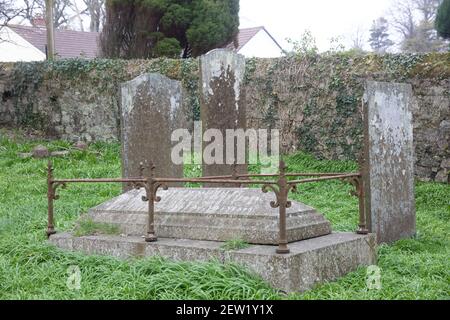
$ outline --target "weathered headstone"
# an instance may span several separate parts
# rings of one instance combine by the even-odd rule
[[[123,83],[121,87],[122,141],[122,171],[124,177],[139,177],[140,162],[151,162],[156,166],[155,175],[159,177],[172,178],[183,178],[183,166],[173,164],[171,157],[171,135],[174,129],[187,128],[187,119],[182,97],[183,96],[181,83],[159,74],[151,73],[142,75],[129,82]],[[126,185],[125,190],[130,189]]]
[[[222,49],[217,49],[208,53],[200,58],[201,82],[202,87],[200,97],[202,128],[204,133],[211,129],[216,129],[220,131],[224,142],[226,135],[226,129],[246,129],[246,113],[242,87],[245,70],[245,57],[231,51]],[[218,163],[210,164],[203,162],[203,176],[211,176],[230,175],[232,172],[232,168],[226,158],[226,151],[224,145],[222,164]],[[245,172],[247,168],[245,164],[239,164],[237,168],[237,172]],[[210,142],[203,142],[203,152]],[[237,153],[236,148],[237,144],[235,141],[235,157]],[[220,185],[213,185],[217,187]]]
[[[366,92],[364,98],[365,145],[367,178],[366,183],[366,209],[368,213],[368,220],[369,230],[377,234],[378,243],[389,243],[404,238],[413,236],[416,231],[416,222],[414,192],[414,153],[412,115],[411,109],[412,91],[411,85],[405,84],[383,83],[369,81],[366,86]]]

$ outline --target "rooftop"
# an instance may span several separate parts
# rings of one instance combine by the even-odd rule
[[[98,43],[99,33],[95,32],[85,32],[69,30],[55,29],[55,50],[57,55],[61,58],[74,58],[78,57],[93,58],[97,57],[99,52],[99,47]],[[47,42],[46,35],[46,27],[36,27],[16,25],[9,25],[10,30],[11,29],[44,53],[46,52],[46,46]]]
[[[275,39],[266,29],[264,26],[257,26],[259,27],[245,28],[239,29],[239,31],[237,37],[237,44],[233,41],[226,45],[225,48],[233,50],[240,51],[256,34],[262,30],[267,33],[267,34],[283,52],[283,49]]]

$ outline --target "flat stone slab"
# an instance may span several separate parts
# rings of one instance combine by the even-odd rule
[[[240,239],[253,244],[278,244],[278,224],[279,210],[271,207],[270,202],[275,200],[275,193],[264,193],[259,189],[237,188],[171,188],[166,191],[157,191],[162,200],[155,205],[155,229],[157,237],[217,241],[226,241],[236,239]],[[135,236],[140,236],[146,233],[148,203],[142,201],[142,197],[146,193],[142,190],[132,190],[89,210],[88,217],[94,221],[118,225],[123,234]],[[324,217],[313,208],[292,200],[292,207],[287,209],[287,229],[288,241],[292,242],[324,235],[331,233],[331,225]]]
[[[259,275],[266,281],[274,287],[285,292],[300,292],[310,289],[316,284],[334,280],[362,266],[372,265],[376,263],[376,240],[374,234],[360,235],[353,233],[335,233],[312,239],[295,242],[289,245],[291,253],[285,255],[275,254],[276,246],[264,245],[252,245],[245,249],[226,251],[221,248],[224,242],[160,238],[157,242],[147,243],[142,237],[105,236],[107,235],[76,237],[68,233],[51,235],[49,242],[62,249],[97,255],[108,255],[123,259],[138,257],[160,256],[174,261],[205,261],[216,259],[224,263],[236,263]]]

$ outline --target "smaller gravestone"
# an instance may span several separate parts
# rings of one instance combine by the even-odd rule
[[[414,153],[412,115],[411,109],[412,91],[411,85],[407,84],[382,83],[377,82],[368,82],[364,99],[365,146],[366,162],[366,212],[368,212],[368,223],[370,231],[377,234],[378,243],[388,243],[415,235],[416,229],[416,222],[414,192]]]
[[[200,95],[201,117],[203,133],[211,129],[220,131],[222,138],[225,142],[226,130],[246,129],[246,114],[243,84],[245,69],[245,57],[237,54],[229,50],[221,49],[216,49],[204,55],[200,59],[201,89]],[[206,163],[204,154],[202,170],[204,176],[215,176],[228,175],[232,174],[232,166],[228,163],[225,147],[219,158],[221,163]],[[237,172],[241,173],[245,173],[247,169],[245,164],[238,163]],[[204,142],[203,147],[203,153],[211,142],[216,143],[216,136],[213,141]],[[237,142],[234,142],[235,160],[237,152]],[[220,187],[217,184],[210,187]],[[216,153],[214,158],[219,159]]]
[[[73,144],[73,148],[75,148],[75,149],[83,151],[88,149],[88,147],[87,143],[86,143],[82,141],[78,141]]]
[[[32,156],[35,158],[44,158],[49,157],[50,153],[48,149],[48,148],[44,147],[46,146],[39,145],[32,150]]]
[[[142,75],[129,82],[123,83],[121,87],[122,143],[122,167],[123,177],[138,177],[140,173],[140,163],[153,163],[156,168],[155,173],[156,177],[173,178],[183,178],[183,165],[175,165],[171,158],[171,149],[172,145],[171,136],[173,131],[180,128],[187,128],[187,118],[183,102],[182,86],[179,81],[172,80],[160,74],[152,73]],[[125,190],[130,189],[126,185]]]

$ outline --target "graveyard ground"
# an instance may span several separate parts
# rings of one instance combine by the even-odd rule
[[[90,257],[58,250],[46,244],[46,160],[23,159],[18,156],[18,152],[28,152],[40,142],[53,150],[71,150],[71,144],[63,141],[46,142],[7,136],[0,131],[0,299],[351,299],[450,299],[450,186],[443,184],[416,182],[417,232],[415,239],[402,240],[392,245],[384,245],[379,248],[379,263],[382,285],[381,290],[368,290],[366,284],[366,268],[362,268],[333,283],[324,284],[304,294],[282,296],[257,277],[234,265],[222,265],[214,261],[207,263],[177,263],[156,258],[130,261],[122,261],[107,257]],[[292,198],[314,206],[331,220],[334,230],[349,231],[355,228],[357,220],[357,200],[348,195],[349,186],[336,182],[305,184]],[[71,178],[118,177],[120,173],[120,148],[118,144],[95,143],[86,151],[73,151],[69,156],[54,159],[55,176]],[[58,230],[70,230],[78,216],[89,208],[120,193],[120,185],[99,184],[95,185],[69,185],[68,189],[60,191],[61,198],[55,202],[56,226]],[[286,159],[292,171],[349,171],[357,169],[354,162],[318,161],[305,154],[297,154]],[[82,277],[80,290],[69,290],[66,284],[68,267],[75,265],[80,268]],[[199,172],[193,168],[187,168],[187,173],[192,176]]]

